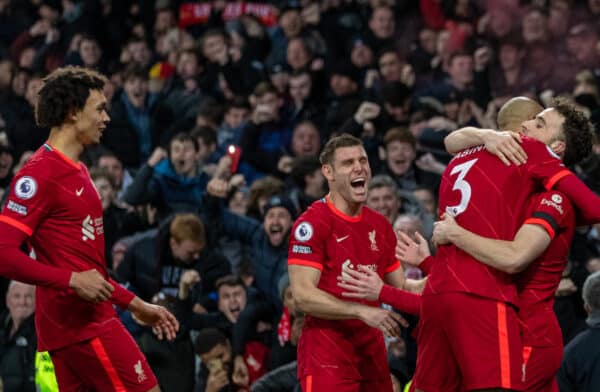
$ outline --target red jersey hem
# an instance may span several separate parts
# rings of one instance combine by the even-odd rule
[[[298,265],[315,268],[322,272],[323,269],[323,265],[317,262],[299,259],[288,259],[288,265]]]

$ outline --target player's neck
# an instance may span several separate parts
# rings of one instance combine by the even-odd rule
[[[350,202],[346,200],[338,193],[334,192],[329,192],[329,198],[334,207],[339,211],[348,216],[353,217],[359,215],[361,211],[363,203],[356,203]]]
[[[80,155],[83,151],[83,145],[76,139],[74,130],[67,126],[57,127],[51,129],[48,141],[53,148],[59,151],[68,158],[77,164]]]

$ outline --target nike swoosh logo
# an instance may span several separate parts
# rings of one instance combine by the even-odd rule
[[[82,193],[84,189],[83,187],[78,190],[76,190],[77,197],[78,195],[79,197]]]
[[[336,238],[337,243],[339,243],[343,241],[349,237],[349,235],[347,235],[342,237]]]

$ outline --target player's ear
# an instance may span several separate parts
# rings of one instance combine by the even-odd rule
[[[333,171],[332,166],[328,164],[324,164],[321,168],[322,173],[327,180],[332,181],[333,179]]]
[[[555,153],[561,157],[563,157],[566,149],[566,142],[565,142],[561,140],[554,140],[550,145],[550,147],[554,153]]]

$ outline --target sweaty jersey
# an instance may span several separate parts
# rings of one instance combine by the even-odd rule
[[[440,215],[445,212],[451,213],[461,227],[485,237],[502,240],[512,240],[525,217],[527,203],[530,196],[542,185],[547,189],[551,189],[560,178],[572,174],[564,166],[559,158],[544,144],[534,139],[523,137],[522,146],[528,156],[527,162],[519,166],[507,166],[495,156],[486,151],[483,145],[464,150],[454,157],[445,170],[440,187],[439,207]],[[423,295],[448,292],[465,292],[501,301],[517,304],[517,294],[513,277],[501,271],[485,265],[452,244],[439,247],[435,262]]]
[[[352,301],[340,295],[344,290],[338,286],[337,278],[348,269],[358,269],[358,265],[363,265],[377,272],[380,277],[399,268],[400,264],[395,258],[396,237],[390,224],[383,216],[367,207],[363,207],[359,215],[355,217],[348,216],[339,211],[327,197],[313,203],[304,214],[300,216],[293,227],[289,245],[288,264],[307,266],[321,271],[318,288],[342,300]],[[298,363],[300,376],[318,373],[324,368],[334,368],[350,379],[370,379],[380,377],[382,368],[387,372],[387,363],[372,360],[382,353],[385,359],[385,349],[381,332],[359,320],[327,320],[307,315],[298,348]],[[361,300],[355,300],[373,306],[380,304]]]
[[[9,195],[0,217],[0,221],[15,227],[29,236],[29,241],[39,262],[71,271],[80,272],[94,268],[106,278],[108,277],[104,254],[103,212],[100,197],[90,178],[87,168],[81,163],[77,164],[47,143],[40,147],[13,179]],[[71,289],[60,290],[40,286],[36,287],[36,306],[35,317],[39,351],[49,351],[97,336],[99,332],[115,326],[116,314],[109,300],[96,303],[84,301]]]
[[[523,224],[535,224],[544,228],[552,240],[546,250],[524,271],[517,277],[517,287],[519,295],[519,316],[523,324],[523,344],[527,346],[541,347],[546,346],[562,346],[562,337],[561,330],[553,310],[555,292],[561,279],[566,263],[575,227],[575,214],[571,203],[568,198],[556,190],[535,195],[530,202],[528,216]]]

